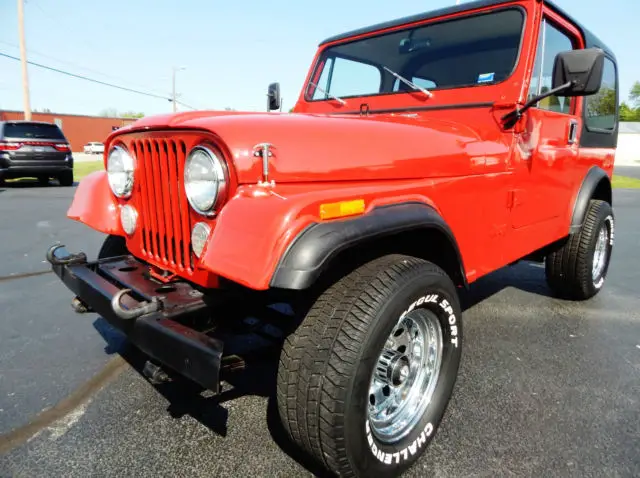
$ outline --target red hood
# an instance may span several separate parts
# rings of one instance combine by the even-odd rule
[[[373,117],[299,114],[198,111],[144,118],[128,127],[118,130],[115,134],[143,129],[179,128],[208,130],[220,137],[232,154],[239,183],[256,183],[261,177],[261,159],[252,155],[255,144],[267,142],[273,145],[274,155],[270,162],[270,179],[281,182],[405,179],[472,174],[475,166],[486,163],[492,155],[505,154],[507,146],[501,142],[484,140],[480,132],[460,123],[432,118],[423,118],[398,115],[377,115]]]

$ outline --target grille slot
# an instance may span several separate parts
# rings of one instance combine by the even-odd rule
[[[190,230],[188,206],[184,192],[180,185],[185,161],[186,149],[184,142],[170,139],[145,139],[132,141],[131,146],[139,164],[138,166],[141,204],[143,253],[149,258],[176,269],[191,272],[192,268],[190,257]]]

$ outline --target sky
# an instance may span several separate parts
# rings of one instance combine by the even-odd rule
[[[182,0],[25,0],[26,45],[28,60],[122,86],[170,97],[172,67],[185,67],[175,75],[179,100],[195,109],[223,109],[227,107],[239,110],[262,111],[266,109],[266,90],[269,82],[280,81],[285,111],[294,105],[319,43],[329,36],[368,25],[455,4],[455,0],[324,0],[317,2],[286,0]],[[97,114],[106,109],[143,112],[147,115],[171,112],[171,103],[165,99],[152,98],[99,85],[29,66],[29,77],[32,109],[48,109],[56,113]],[[619,61],[621,100],[625,100],[633,82],[640,81],[640,64],[635,37],[640,8],[639,0],[611,0],[605,3],[579,0],[556,0],[557,4],[582,22],[612,48]],[[0,109],[22,110],[22,95],[20,62],[0,56]],[[0,0],[0,52],[19,57],[16,0]]]

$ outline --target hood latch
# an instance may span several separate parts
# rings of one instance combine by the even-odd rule
[[[269,143],[260,143],[253,147],[254,151],[253,153],[254,157],[262,157],[262,180],[258,182],[258,186],[275,186],[275,181],[269,179],[269,160],[273,155],[273,145]]]

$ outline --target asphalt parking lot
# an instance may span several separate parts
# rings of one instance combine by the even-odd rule
[[[0,188],[0,242],[3,246],[3,259],[0,263],[0,451],[0,477],[173,476],[313,476],[318,470],[301,458],[284,437],[272,399],[274,366],[264,361],[219,399],[201,395],[180,383],[152,387],[125,359],[137,366],[139,357],[95,314],[78,316],[69,307],[70,294],[43,262],[46,247],[57,241],[95,257],[103,236],[64,218],[74,188],[11,185]],[[627,477],[640,476],[640,259],[637,250],[640,240],[640,190],[616,190],[614,200],[617,221],[616,242],[609,279],[601,295],[586,303],[572,303],[550,298],[542,268],[522,263],[482,278],[464,297],[466,338],[463,361],[455,393],[443,424],[428,452],[406,476],[456,477],[461,476],[608,476]],[[55,413],[59,403],[65,404],[56,420],[38,421],[39,414]],[[640,176],[640,168],[624,168],[624,174]]]

